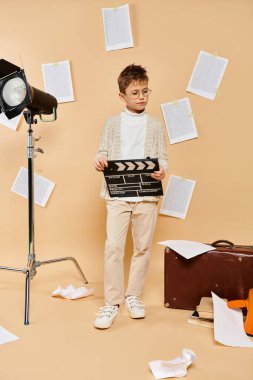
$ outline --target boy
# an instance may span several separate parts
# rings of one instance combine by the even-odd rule
[[[128,228],[131,221],[134,252],[132,257],[127,290],[125,296],[125,306],[131,318],[137,319],[145,317],[145,310],[140,298],[143,289],[149,262],[152,238],[156,222],[158,197],[153,196],[117,198],[110,198],[104,181],[100,195],[106,200],[107,212],[107,237],[105,245],[104,268],[104,284],[105,306],[100,308],[94,323],[95,327],[101,329],[109,328],[119,313],[119,306],[124,300],[124,256],[125,244]],[[106,122],[95,161],[95,169],[102,172],[108,165],[107,160],[120,159],[130,159],[159,158],[159,171],[153,172],[152,177],[159,181],[163,179],[168,166],[165,139],[163,128],[159,120],[148,115],[145,110],[151,91],[148,87],[148,80],[147,71],[141,66],[133,64],[126,67],[120,74],[118,79],[119,91],[119,96],[126,106],[125,110],[119,115],[111,117]]]

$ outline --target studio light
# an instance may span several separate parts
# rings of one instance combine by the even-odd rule
[[[32,125],[37,123],[36,115],[39,115],[42,121],[52,121],[56,120],[56,115],[57,101],[55,97],[31,86],[27,82],[24,70],[17,66],[3,59],[0,59],[0,113],[4,112],[8,119],[11,119],[23,112],[26,121],[29,126],[28,131],[28,143],[26,148],[28,160],[28,257],[27,266],[23,268],[16,268],[4,266],[0,266],[0,270],[5,270],[24,273],[26,277],[25,284],[25,311],[24,324],[29,325],[29,309],[30,287],[30,281],[37,274],[36,269],[42,265],[50,264],[68,260],[72,261],[81,276],[84,283],[87,284],[87,281],[76,259],[70,256],[42,261],[36,261],[34,242],[34,170],[33,165],[36,152],[44,153],[42,148],[35,148],[36,141],[41,138],[33,138],[33,132]],[[53,115],[50,120],[43,119],[43,115]]]
[[[23,69],[3,59],[0,59],[0,112],[4,112],[7,118],[10,119],[18,115],[26,108],[32,111],[33,115],[39,115],[42,121],[45,121],[42,115],[54,115],[52,121],[56,120],[57,101],[55,97],[29,85],[28,83]]]

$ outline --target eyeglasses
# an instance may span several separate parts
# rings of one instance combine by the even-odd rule
[[[140,96],[141,93],[144,97],[148,97],[151,94],[152,90],[147,88],[148,89],[145,89],[141,91],[137,90],[139,91],[134,91],[128,94],[124,94],[132,98],[133,99],[138,99]]]

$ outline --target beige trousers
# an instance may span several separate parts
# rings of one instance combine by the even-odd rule
[[[107,239],[105,245],[104,288],[105,298],[105,305],[112,305],[121,304],[124,300],[124,264],[125,246],[127,233],[130,223],[132,227],[133,251],[126,295],[131,295],[140,296],[143,289],[150,258],[152,239],[156,223],[157,215],[157,202],[129,202],[117,200],[107,201]]]

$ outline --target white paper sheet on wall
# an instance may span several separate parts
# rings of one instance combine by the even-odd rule
[[[165,196],[164,196],[162,205],[159,213],[183,219],[185,219],[189,206],[195,185],[196,182],[193,180],[183,178],[175,175],[171,175],[168,183]]]
[[[61,62],[42,64],[42,68],[44,84],[46,92],[52,95],[57,99],[58,103],[74,101],[74,96],[73,91],[71,74],[70,67],[70,61],[61,61]]]
[[[186,91],[196,94],[209,99],[214,100],[216,96],[219,87],[229,60],[216,55],[212,54],[202,51],[200,51],[191,77]]]
[[[0,117],[0,124],[5,126],[13,130],[17,130],[17,128],[19,124],[20,120],[23,115],[23,113],[11,119],[8,119],[3,112],[2,114],[1,112]]]
[[[102,8],[102,12],[104,29],[105,41],[106,51],[116,50],[120,49],[133,47],[133,41],[131,27],[129,8],[128,4],[119,7],[113,8]]]
[[[167,103],[161,104],[161,107],[166,126],[167,131],[169,138],[170,144],[172,144],[199,137],[198,136],[196,127],[191,108],[189,98],[184,98],[179,100]]]
[[[45,207],[48,200],[56,184],[42,176],[34,174],[34,203],[35,203],[43,207]],[[10,190],[27,199],[28,197],[28,171],[25,167],[21,167],[15,180]]]

